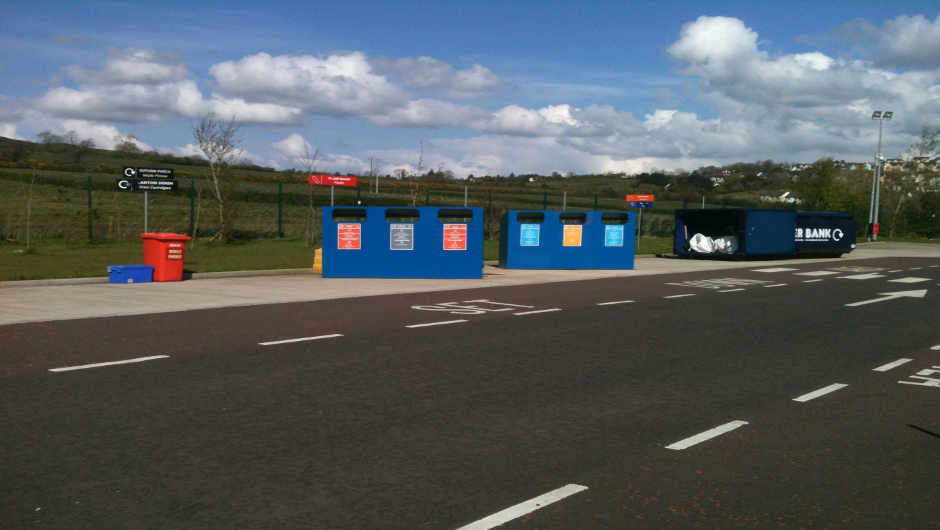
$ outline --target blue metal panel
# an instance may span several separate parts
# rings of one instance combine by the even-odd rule
[[[403,207],[397,208],[375,207],[358,208],[346,207],[323,207],[323,277],[422,278],[482,278],[483,256],[483,208]],[[404,210],[417,212],[418,220],[395,220],[385,219],[388,210]],[[448,233],[459,236],[452,239],[451,246],[462,247],[466,249],[445,250],[445,225],[451,225],[465,225],[465,238],[458,226]],[[438,216],[443,212],[465,211],[473,215],[469,220],[443,221]],[[340,249],[339,224],[359,225],[343,232],[350,235],[344,246],[360,248]],[[343,220],[343,215],[364,214],[353,220]],[[358,246],[355,240],[358,231]],[[340,220],[333,218],[336,213]]]
[[[508,210],[501,220],[500,265],[506,268],[533,269],[632,269],[634,265],[636,219],[631,212],[602,212],[523,210]],[[576,245],[577,237],[571,237],[569,246],[565,246],[565,225],[561,216],[583,216],[584,224],[570,225],[571,236],[576,236],[580,228],[580,245]],[[605,213],[609,216],[621,216],[627,219],[626,223],[606,224],[603,219]],[[542,222],[536,221],[541,216]]]
[[[744,238],[741,244],[741,253],[749,255],[787,255],[794,254],[796,249],[793,237],[796,220],[796,212],[784,210],[755,210],[745,210]]]

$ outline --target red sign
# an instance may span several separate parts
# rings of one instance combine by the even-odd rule
[[[629,194],[625,197],[627,202],[655,202],[655,194]]]
[[[337,248],[341,250],[361,250],[361,224],[357,223],[337,223]]]
[[[873,223],[872,231],[873,235],[879,235],[879,223]]]
[[[357,177],[353,176],[342,176],[319,174],[310,174],[308,178],[308,183],[312,185],[334,186],[357,187]]]
[[[467,250],[467,224],[443,224],[443,250]]]

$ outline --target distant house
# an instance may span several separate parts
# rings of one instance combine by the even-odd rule
[[[790,204],[799,204],[803,201],[788,191],[778,196],[763,196],[759,199],[763,202],[770,202]]]

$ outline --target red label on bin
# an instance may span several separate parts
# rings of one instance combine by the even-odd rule
[[[361,224],[357,223],[339,223],[337,226],[337,248],[341,250],[361,250]]]
[[[467,224],[443,224],[443,250],[467,250]]]

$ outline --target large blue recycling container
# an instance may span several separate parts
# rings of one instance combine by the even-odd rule
[[[481,207],[460,208],[444,207],[323,207],[323,226],[322,269],[324,277],[421,278],[482,278],[483,256],[483,212]]]
[[[632,213],[624,211],[601,212],[579,211],[510,210],[501,218],[500,265],[505,268],[526,269],[632,269],[634,265],[636,219]]]
[[[750,257],[825,256],[838,256],[855,249],[857,224],[853,216],[845,212],[801,212],[789,210],[747,209],[680,209],[675,211],[674,253],[678,256],[704,258],[737,259]],[[711,238],[733,238],[738,246],[733,253],[705,253],[694,250],[689,244],[696,233]]]

